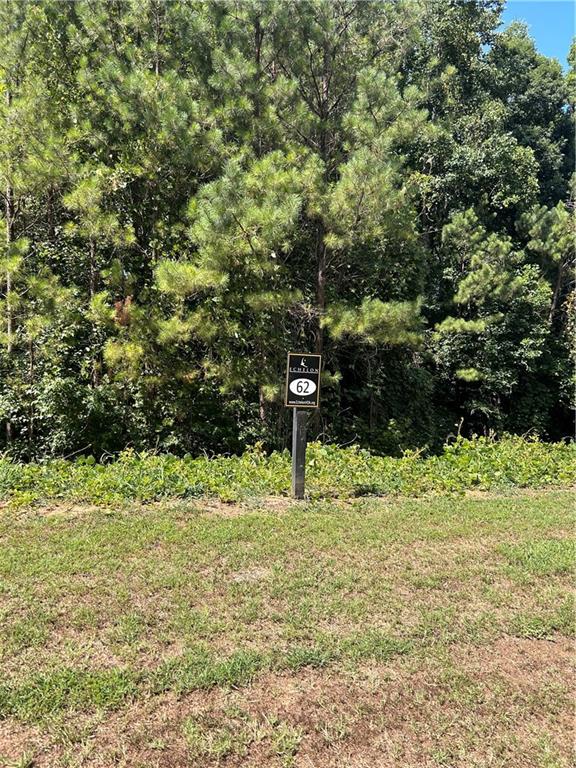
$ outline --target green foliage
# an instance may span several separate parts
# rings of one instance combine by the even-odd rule
[[[290,424],[280,405],[286,351],[294,349],[323,351],[325,368],[321,434],[326,441],[351,442],[399,455],[403,449],[442,444],[458,423],[461,434],[536,431],[552,440],[571,433],[574,222],[570,214],[574,147],[574,72],[539,54],[522,24],[499,30],[501,2],[417,3],[404,0],[342,4],[332,0],[229,2],[22,2],[7,0],[0,9],[0,178],[3,200],[0,258],[0,448],[25,461],[89,451],[96,457],[127,448],[178,453],[236,452],[261,439],[269,450],[285,448]]]
[[[19,465],[6,458],[0,460],[0,497],[20,506],[35,500],[63,499],[72,502],[115,504],[134,500],[148,502],[166,498],[184,498],[215,495],[225,501],[233,501],[247,497],[286,494],[290,484],[290,458],[287,452],[266,455],[258,447],[239,456],[207,458],[178,457],[167,455],[149,455],[126,451],[116,461],[98,464],[90,457],[67,461],[50,461],[40,464]],[[425,458],[417,451],[408,452],[400,459],[377,456],[356,447],[343,448],[315,443],[310,445],[307,454],[307,486],[312,496],[417,495],[428,493],[456,493],[475,488],[483,490],[511,487],[540,487],[570,484],[576,468],[575,446],[566,443],[554,444],[509,437],[497,442],[484,438],[469,440],[459,438],[439,455]]]
[[[340,305],[331,305],[322,321],[323,326],[329,329],[332,336],[337,339],[347,336],[359,337],[373,343],[383,343],[391,345],[417,345],[421,340],[421,335],[418,333],[420,302],[391,302],[385,303],[377,299],[370,299],[366,298],[358,308],[350,309]]]
[[[551,317],[551,287],[535,264],[527,264],[524,253],[514,251],[510,237],[488,233],[472,210],[454,215],[451,222],[443,228],[442,246],[448,257],[449,266],[444,270],[444,283],[452,289],[452,314],[438,323],[432,339],[435,357],[444,379],[461,382],[461,398],[470,414],[471,420],[475,418],[494,429],[505,429],[508,425],[505,412],[513,412],[515,397],[528,397],[537,373],[542,378],[550,367],[549,349],[553,336]],[[536,420],[538,412],[533,401],[534,427],[542,427]],[[548,407],[546,402],[541,402],[541,407]]]
[[[198,268],[192,264],[164,261],[156,268],[156,279],[159,290],[164,293],[171,293],[184,298],[200,292],[225,286],[228,280],[227,275],[214,270]]]

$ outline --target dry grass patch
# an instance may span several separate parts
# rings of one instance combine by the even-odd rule
[[[177,696],[171,693],[150,697],[100,719],[87,717],[63,718],[41,730],[8,722],[0,746],[8,761],[28,753],[38,768],[126,766],[176,768],[221,766],[271,768],[293,765],[320,768],[376,766],[380,768],[451,766],[458,768],[550,768],[569,768],[573,717],[571,691],[574,669],[571,643],[561,636],[552,641],[501,638],[493,646],[473,649],[458,645],[444,651],[382,664],[361,664],[354,668],[338,666],[327,670],[303,670],[295,674],[268,673],[244,689],[216,689]]]
[[[198,501],[111,510],[92,509],[77,515],[4,513],[0,518],[0,710],[1,754],[9,764],[32,754],[38,766],[290,766],[434,766],[563,768],[569,764],[565,732],[569,729],[569,636],[573,631],[571,530],[574,496],[567,491],[495,497],[310,503],[275,506],[262,501],[200,510]]]

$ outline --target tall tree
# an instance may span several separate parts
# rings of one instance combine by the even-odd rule
[[[357,440],[383,451],[440,443],[462,418],[462,430],[512,429],[561,436],[567,430],[571,370],[573,205],[569,179],[573,166],[574,75],[538,53],[523,26],[500,30],[501,0],[451,0],[444,2],[315,0],[216,2],[138,0],[7,1],[0,10],[6,34],[0,42],[0,165],[3,229],[0,288],[0,445],[24,456],[113,451],[129,445],[179,451],[239,450],[248,442],[285,445],[288,419],[280,403],[286,351],[291,348],[322,350],[325,361],[321,418],[314,426],[324,439]]]

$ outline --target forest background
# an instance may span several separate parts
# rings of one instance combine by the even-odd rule
[[[377,452],[396,454],[409,447],[438,448],[452,434],[534,433],[555,441],[572,433],[574,305],[574,128],[576,48],[573,44],[566,74],[558,62],[540,55],[522,23],[500,30],[501,0],[433,0],[213,2],[146,0],[6,0],[0,10],[0,176],[4,235],[0,250],[0,449],[21,460],[88,452],[98,457],[127,447],[183,453],[239,451],[258,440],[270,449],[286,445],[290,415],[281,402],[287,351],[323,353],[322,407],[310,426],[312,437],[342,443],[357,442]]]

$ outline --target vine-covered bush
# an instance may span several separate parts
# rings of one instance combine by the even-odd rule
[[[60,500],[77,503],[115,504],[126,501],[150,502],[168,498],[179,499],[204,496],[218,497],[224,501],[233,501],[252,496],[287,495],[290,487],[290,457],[287,451],[266,454],[257,446],[239,456],[191,457],[124,452],[115,460],[99,464],[91,457],[81,457],[74,461],[54,460],[39,464],[19,464],[7,458],[0,459],[0,499],[15,504],[29,504],[37,501]],[[499,441],[492,441],[486,438],[458,439],[439,455],[425,457],[415,451],[407,452],[400,458],[376,456],[358,447],[341,448],[333,445],[309,444],[307,456],[307,490],[311,496],[406,495],[461,492],[470,489],[488,490],[515,487],[540,487],[571,484],[576,476],[576,446],[572,443],[546,443],[509,436]]]

